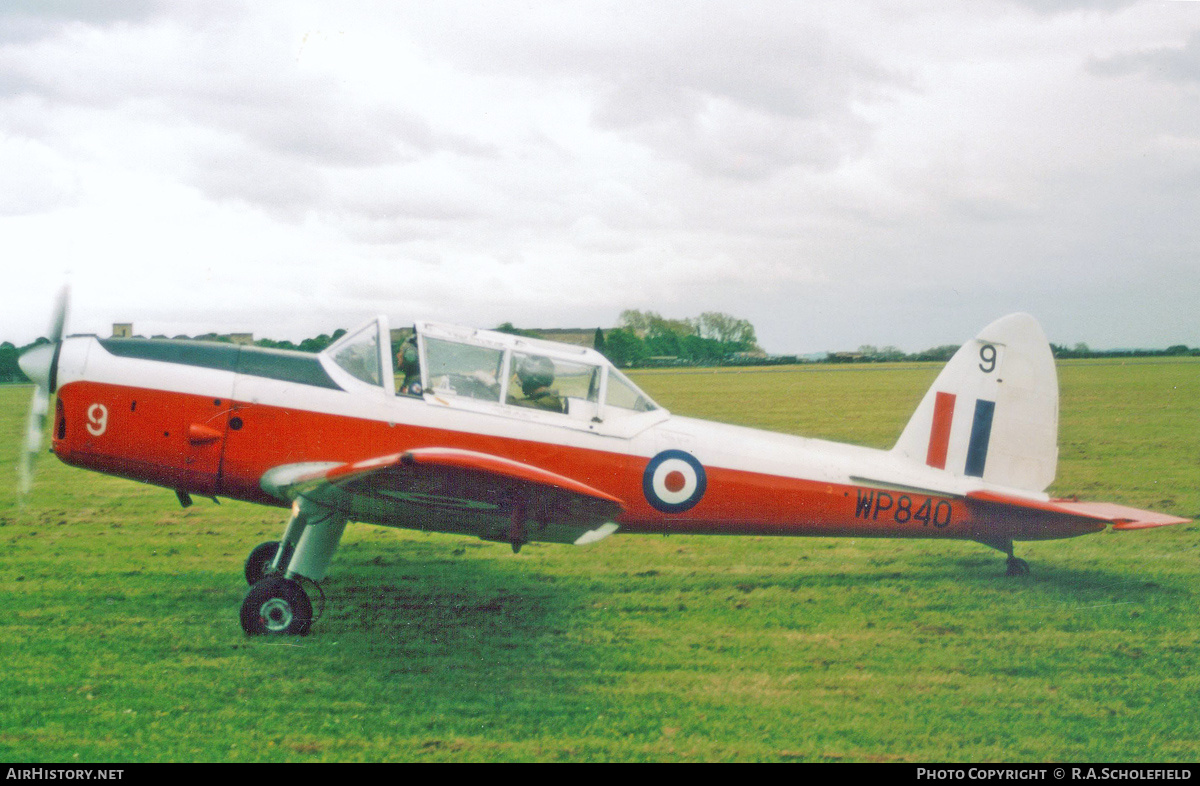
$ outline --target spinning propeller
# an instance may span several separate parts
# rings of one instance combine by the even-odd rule
[[[35,386],[31,400],[23,448],[18,467],[18,496],[23,499],[31,491],[36,460],[42,448],[46,420],[49,410],[50,398],[57,386],[57,373],[68,303],[68,291],[65,287],[59,295],[51,328],[50,342],[32,347],[21,355],[18,362],[23,372],[33,381]]]

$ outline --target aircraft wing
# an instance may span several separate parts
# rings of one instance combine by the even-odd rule
[[[1085,502],[1055,499],[1044,501],[1031,500],[1027,498],[987,491],[972,491],[965,496],[969,500],[1008,505],[1025,509],[1078,517],[1111,523],[1114,530],[1132,530],[1187,523],[1189,519],[1124,506],[1111,503]]]
[[[514,543],[514,547],[529,540],[584,544],[605,538],[618,528],[613,520],[625,506],[621,500],[573,479],[531,465],[488,454],[458,449],[433,447],[418,449],[350,463],[316,462],[284,465],[265,472],[259,484],[270,494],[286,502],[302,498],[344,514],[350,520],[436,531],[477,535],[485,539]]]

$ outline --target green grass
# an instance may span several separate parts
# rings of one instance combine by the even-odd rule
[[[916,541],[618,536],[587,548],[532,544],[515,556],[504,546],[463,538],[350,525],[325,587],[327,609],[308,638],[246,639],[238,626],[242,561],[251,547],[282,532],[283,511],[224,501],[180,509],[171,492],[68,468],[49,456],[39,467],[38,487],[23,510],[15,506],[12,483],[0,482],[0,761],[768,760],[811,761],[1195,761],[1200,751],[1198,605],[1200,534],[1196,524],[1017,546],[1032,575],[1007,579],[1000,554],[973,543]],[[1200,511],[1200,363],[1062,364],[1061,461],[1054,492],[1135,504],[1193,517]],[[678,413],[884,447],[894,442],[938,367],[905,366],[638,374],[637,382]],[[0,477],[11,476],[29,390],[0,388]]]

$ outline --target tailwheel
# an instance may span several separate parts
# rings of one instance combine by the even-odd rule
[[[242,626],[247,635],[306,635],[313,621],[313,606],[301,585],[295,581],[277,576],[268,576],[252,586],[242,604],[240,617]]]
[[[267,576],[270,567],[274,561],[280,545],[278,541],[268,541],[259,545],[252,550],[245,561],[244,574],[248,585],[253,586]],[[285,570],[293,549],[290,544],[285,550],[283,559],[280,564]]]
[[[1010,555],[1007,560],[1006,576],[1019,576],[1028,575],[1030,571],[1028,563],[1022,559]]]

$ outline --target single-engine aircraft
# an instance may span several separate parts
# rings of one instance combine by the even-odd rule
[[[417,322],[411,338],[393,345],[388,320],[382,316],[348,333],[319,354],[190,341],[62,336],[66,297],[59,304],[51,341],[24,352],[19,364],[35,384],[20,484],[27,493],[53,393],[52,450],[63,463],[170,488],[185,506],[195,494],[292,508],[281,538],[252,549],[243,570],[250,586],[239,615],[246,634],[305,634],[314,621],[307,585],[322,581],[348,521],[470,535],[519,547],[532,540],[587,545],[617,533],[953,538],[976,541],[1006,553],[1008,574],[1027,574],[1028,565],[1013,554],[1013,541],[1068,538],[1105,529],[1129,530],[1181,523],[1187,519],[1110,504],[1051,498],[1045,491],[1056,474],[1058,403],[1056,367],[1047,341],[1034,317],[1019,313],[996,320],[960,348],[936,379],[892,450],[869,449],[671,415],[596,350],[455,325]]]

